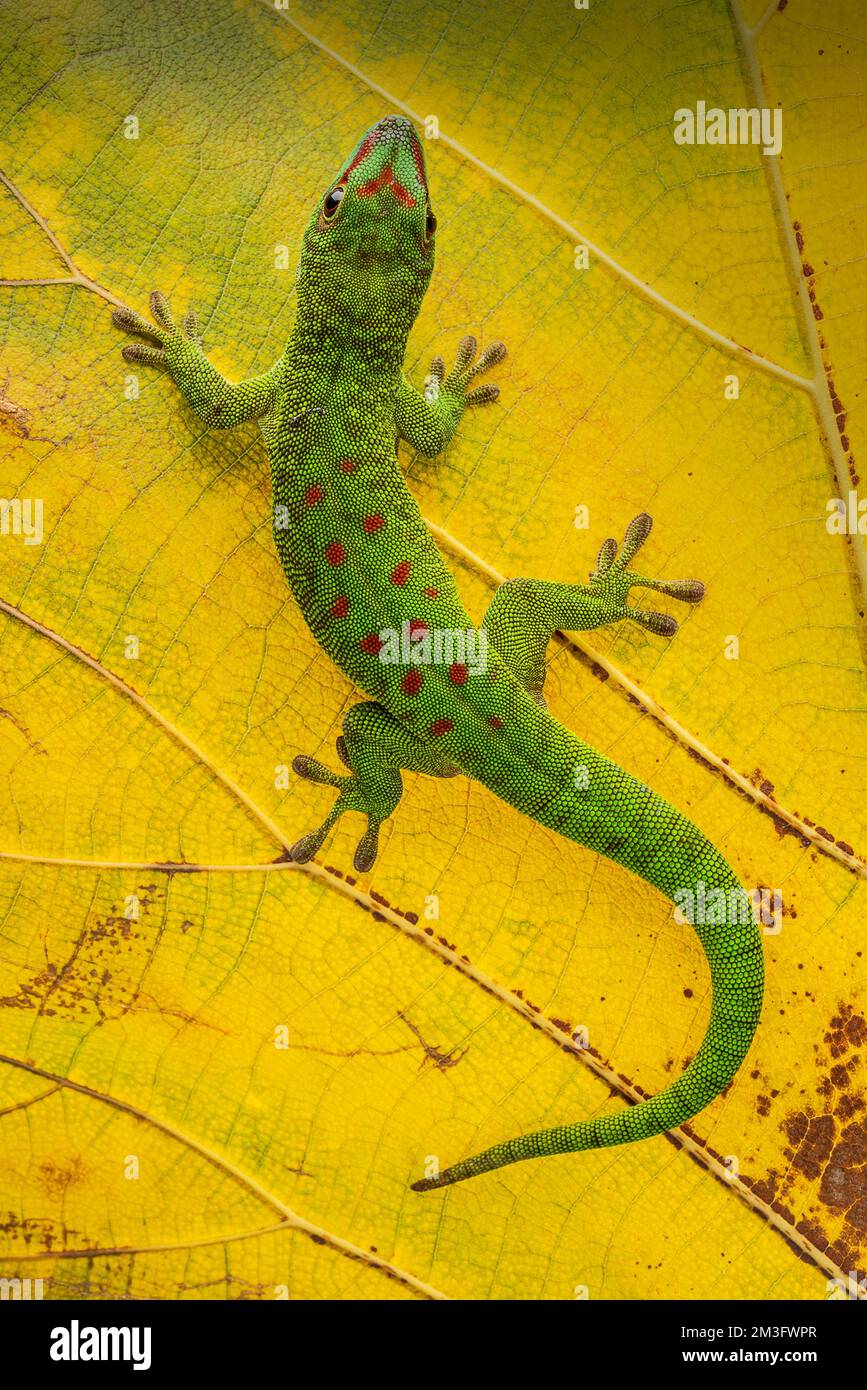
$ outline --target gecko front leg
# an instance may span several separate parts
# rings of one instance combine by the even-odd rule
[[[473,386],[475,379],[506,358],[506,347],[500,342],[492,343],[476,360],[477,340],[468,335],[460,343],[453,369],[446,375],[445,363],[441,357],[434,358],[422,393],[418,392],[404,376],[399,389],[395,409],[395,423],[398,434],[423,456],[432,458],[442,452],[453,436],[465,408],[494,401],[499,397],[499,387],[491,383]]]
[[[194,411],[209,427],[229,428],[262,416],[270,409],[282,377],[283,365],[282,358],[266,373],[237,384],[230,383],[208,360],[203,351],[196,317],[192,309],[187,313],[181,329],[175,325],[167,300],[158,290],[150,294],[150,306],[155,322],[150,322],[135,311],[126,307],[115,310],[112,317],[116,326],[146,342],[126,343],[122,353],[126,361],[165,368]]]

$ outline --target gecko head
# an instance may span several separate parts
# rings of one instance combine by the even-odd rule
[[[420,307],[433,268],[436,221],[431,206],[422,147],[410,120],[393,114],[378,122],[366,133],[322,195],[307,227],[297,275],[299,304],[319,309],[348,329],[399,331],[409,329]]]

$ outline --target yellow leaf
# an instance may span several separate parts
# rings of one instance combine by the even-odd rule
[[[42,503],[43,536],[0,535],[0,1119],[0,1268],[6,1277],[43,1277],[47,1297],[276,1298],[825,1298],[864,1266],[863,928],[864,826],[863,537],[828,533],[827,500],[858,488],[865,312],[863,168],[849,157],[865,20],[845,3],[661,6],[652,25],[630,0],[589,7],[480,3],[419,9],[405,0],[232,6],[228,0],[138,7],[87,0],[69,21],[43,0],[26,0],[2,20],[2,497]],[[479,619],[500,574],[582,579],[601,540],[646,507],[655,517],[651,559],[659,575],[700,575],[709,594],[671,642],[622,626],[556,645],[547,689],[554,714],[691,815],[751,885],[781,891],[781,930],[767,936],[767,1009],[747,1065],[730,1089],[686,1130],[635,1146],[514,1166],[438,1195],[409,1191],[431,1155],[445,1164],[513,1134],[600,1113],[665,1085],[697,1050],[710,996],[702,951],[649,886],[518,816],[468,781],[411,780],[370,877],[348,873],[358,826],[342,824],[316,865],[292,867],[284,852],[322,813],[322,790],[279,775],[298,751],[333,759],[334,737],[354,691],[317,648],[291,601],[270,541],[268,464],[255,430],[206,434],[164,376],[126,366],[108,310],[160,287],[178,308],[196,304],[210,354],[234,379],[268,367],[292,323],[294,254],[311,206],[362,130],[393,108],[426,125],[440,262],[409,351],[415,380],[466,331],[509,343],[499,405],[469,414],[442,461],[405,457],[410,479]],[[697,104],[783,109],[781,159],[750,145],[677,145],[672,116]]]

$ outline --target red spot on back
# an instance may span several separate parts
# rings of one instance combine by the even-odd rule
[[[350,474],[354,471],[356,466],[353,460],[347,459],[342,459],[340,463],[340,470],[345,474]]]
[[[425,596],[432,599],[436,599],[439,595],[439,590],[433,587],[429,587],[424,589]]]
[[[408,630],[410,638],[420,636],[429,631],[428,624],[422,620],[418,619],[413,619],[408,621]]]
[[[417,668],[414,668],[405,675],[401,683],[401,688],[404,693],[408,695],[414,695],[418,693],[421,688],[423,681],[423,672]]]
[[[360,644],[361,650],[367,654],[378,655],[384,644],[384,643],[377,633],[371,633],[362,638]]]
[[[434,722],[430,727],[430,734],[435,737],[440,736],[451,731],[453,727],[452,721],[448,719],[441,719]]]
[[[503,721],[498,715],[494,715],[489,718],[489,725],[496,729],[503,729]]]
[[[462,685],[466,683],[468,676],[468,670],[465,664],[455,663],[450,667],[449,672],[450,680],[457,685]]]
[[[317,485],[309,487],[305,495],[305,501],[310,506],[315,505],[323,496],[323,489]]]
[[[325,553],[325,557],[328,563],[335,567],[341,565],[345,561],[346,553],[344,546],[338,541],[334,541],[327,546]]]
[[[378,514],[373,514],[364,518],[362,525],[366,534],[373,534],[379,531],[385,524],[384,518]]]
[[[339,596],[335,601],[330,611],[330,615],[335,618],[342,618],[349,612],[349,601],[347,596]]]
[[[392,584],[399,586],[404,585],[410,573],[411,566],[409,561],[401,561],[392,572],[390,578]]]

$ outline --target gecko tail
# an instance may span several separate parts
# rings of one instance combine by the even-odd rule
[[[664,1134],[698,1114],[727,1087],[738,1071],[748,1051],[760,1017],[763,989],[763,954],[761,929],[755,917],[753,904],[722,857],[704,841],[715,862],[706,864],[716,882],[710,900],[704,880],[693,900],[700,899],[700,909],[681,919],[692,922],[708,957],[713,988],[713,1003],[708,1029],[698,1053],[676,1081],[656,1095],[624,1109],[598,1117],[521,1136],[493,1146],[411,1186],[414,1191],[425,1192],[445,1187],[522,1160],[619,1145]],[[722,921],[695,920],[709,915]]]

